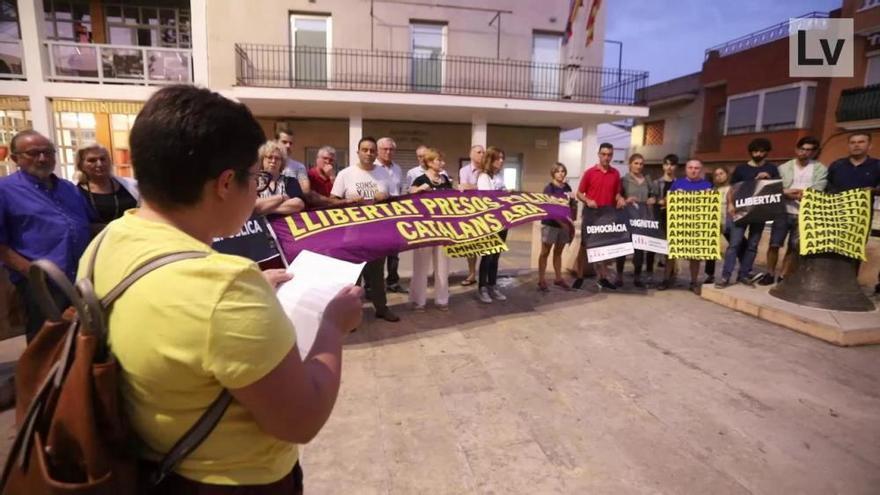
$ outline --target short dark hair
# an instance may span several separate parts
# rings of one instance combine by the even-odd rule
[[[286,134],[292,137],[295,135],[293,133],[289,128],[285,127],[278,127],[275,134],[275,138],[276,140],[280,139],[281,135],[282,134]]]
[[[365,142],[371,142],[375,145],[377,145],[377,140],[374,138],[370,136],[366,136],[361,138],[358,142],[357,146],[357,150],[359,150],[362,143]]]
[[[813,145],[817,150],[820,146],[820,143],[818,139],[812,136],[806,136],[799,139],[796,144],[796,147],[799,148],[803,147],[805,145]]]
[[[248,171],[257,161],[257,150],[265,139],[262,129],[247,107],[208,90],[188,85],[174,85],[162,89],[153,94],[138,114],[129,136],[132,163],[141,193],[147,199],[167,208],[195,205],[200,200],[204,185],[226,170],[234,170],[239,183],[245,184],[249,178]]]
[[[748,148],[748,152],[760,151],[764,151],[768,152],[772,151],[772,145],[769,139],[765,138],[755,138],[749,143]]]
[[[19,140],[27,137],[36,136],[45,137],[39,132],[35,130],[31,129],[27,129],[19,132],[15,134],[12,138],[10,142],[9,148],[11,149],[8,151],[12,154],[17,153],[17,144]]]
[[[856,136],[866,136],[868,139],[869,143],[870,143],[872,139],[872,135],[868,132],[862,131],[855,131],[857,132],[850,133],[847,139],[847,141]]]
[[[663,163],[667,163],[667,162],[673,165],[678,165],[679,161],[679,157],[675,154],[667,154],[663,159]]]
[[[599,145],[599,150],[606,149],[611,149],[613,152],[614,147],[611,143],[605,142],[604,142]]]

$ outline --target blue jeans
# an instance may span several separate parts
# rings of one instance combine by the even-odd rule
[[[758,248],[764,228],[764,223],[753,223],[742,226],[739,226],[731,222],[730,227],[730,241],[724,257],[724,263],[722,271],[722,278],[726,280],[730,279],[737,262],[738,254],[745,243],[745,249],[740,260],[739,273],[738,279],[742,280],[748,277],[752,269],[757,253]],[[746,230],[748,230],[748,235],[746,238]]]

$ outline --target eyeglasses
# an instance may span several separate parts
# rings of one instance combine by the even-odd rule
[[[15,154],[28,156],[29,158],[36,159],[42,155],[48,158],[54,157],[56,154],[56,150],[53,148],[48,148],[44,149],[31,149],[26,151],[16,152]]]

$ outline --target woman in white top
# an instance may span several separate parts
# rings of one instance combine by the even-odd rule
[[[504,159],[504,152],[499,148],[490,145],[486,150],[482,160],[476,167],[479,171],[477,183],[477,190],[497,191],[506,189],[501,175]],[[480,260],[478,280],[479,284],[478,299],[484,303],[491,303],[495,300],[502,301],[506,300],[506,296],[499,291],[496,286],[499,263],[500,253],[482,256]],[[506,240],[507,231],[503,230],[499,234],[502,240]]]
[[[413,271],[410,289],[410,300],[414,305],[414,310],[419,312],[424,311],[427,297],[427,283],[432,261],[434,269],[434,294],[436,308],[444,312],[448,310],[449,293],[448,282],[448,259],[440,246],[415,249],[413,255]],[[451,190],[453,186],[451,179],[444,173],[445,163],[441,154],[435,148],[429,148],[424,151],[424,163],[426,167],[424,173],[414,179],[408,192],[415,194],[438,190]]]

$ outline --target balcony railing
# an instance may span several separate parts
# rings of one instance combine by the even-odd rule
[[[332,49],[245,44],[236,44],[236,84],[245,86],[418,93],[551,100],[630,105],[634,103],[635,92],[647,84],[648,72],[491,59],[440,54],[429,55],[407,52],[375,51],[359,49]]]
[[[838,104],[836,115],[838,122],[847,122],[867,120],[880,119],[880,84],[869,86],[849,89],[842,91]]]
[[[46,41],[49,57],[49,79],[55,81],[68,81],[149,85],[192,82],[192,61],[191,50],[184,49],[100,44]]]
[[[769,27],[746,35],[716,46],[707,49],[705,53],[707,59],[711,52],[718,52],[718,55],[722,57],[730,55],[772,42],[789,36],[789,19]],[[800,19],[817,18],[827,18],[829,13],[814,11],[797,17]]]
[[[24,79],[26,78],[23,66],[23,52],[22,45],[20,40],[0,40],[0,79]]]

